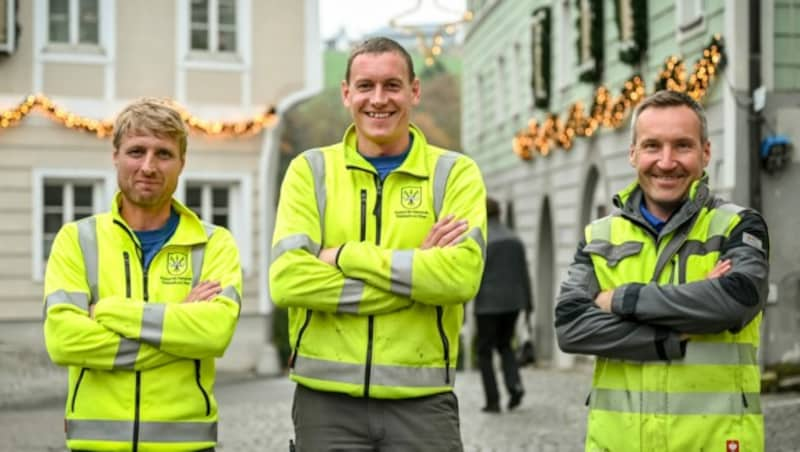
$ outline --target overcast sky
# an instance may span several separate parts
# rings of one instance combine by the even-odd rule
[[[395,0],[389,1],[367,0],[319,0],[320,22],[323,40],[337,33],[340,28],[345,27],[349,38],[357,38],[363,34],[388,25],[390,20],[395,17],[415,8],[419,2],[419,9],[397,18],[400,24],[417,24],[442,22],[459,20],[466,7],[466,0]]]

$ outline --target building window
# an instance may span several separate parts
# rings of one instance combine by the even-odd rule
[[[190,50],[226,53],[233,53],[237,52],[236,19],[236,0],[191,0]]]
[[[231,228],[231,218],[232,190],[230,186],[217,184],[205,183],[193,183],[189,182],[186,186],[185,191],[185,200],[186,206],[192,210],[204,221],[227,228]]]
[[[100,29],[99,24],[100,9],[99,0],[48,0],[48,42],[58,44],[95,46],[99,44]]]
[[[676,16],[679,40],[688,38],[702,32],[705,28],[703,0],[678,0],[676,3]]]
[[[42,194],[41,234],[42,252],[43,263],[47,261],[54,238],[64,224],[87,217],[99,212],[103,186],[102,181],[87,179],[48,179],[43,179]]]
[[[566,91],[575,80],[575,72],[572,67],[575,63],[575,49],[574,44],[575,36],[573,32],[575,24],[572,15],[571,0],[563,0],[558,3],[559,7],[559,17],[560,25],[557,32],[561,35],[557,38],[558,52],[558,87],[561,92]]]

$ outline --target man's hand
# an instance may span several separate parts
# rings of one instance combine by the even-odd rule
[[[611,307],[614,290],[610,289],[599,293],[594,300],[595,305],[597,305],[602,311],[611,313]]]
[[[327,248],[322,250],[319,255],[318,258],[324,262],[332,266],[336,267],[336,257],[339,251],[340,247],[335,247],[333,248]]]
[[[185,303],[191,303],[211,300],[222,291],[220,283],[215,281],[203,281],[194,287],[182,302]]]
[[[730,271],[732,267],[732,263],[730,259],[719,261],[707,276],[706,278],[709,280],[718,278],[723,276]]]
[[[461,220],[455,221],[454,215],[450,214],[439,220],[431,229],[420,247],[422,249],[428,249],[434,247],[446,247],[455,245],[462,235],[467,229],[468,224],[466,220]]]

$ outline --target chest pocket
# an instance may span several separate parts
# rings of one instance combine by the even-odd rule
[[[635,241],[629,241],[616,245],[603,240],[597,240],[591,242],[584,247],[585,252],[602,257],[610,268],[616,267],[620,261],[628,257],[638,255],[641,251],[643,247],[643,243]]]

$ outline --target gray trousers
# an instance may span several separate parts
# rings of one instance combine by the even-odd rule
[[[375,452],[462,452],[463,448],[461,444],[458,402],[454,393],[450,392],[419,398],[394,400],[357,398],[343,394],[317,391],[297,384],[292,410],[295,432],[296,452],[368,451]]]

